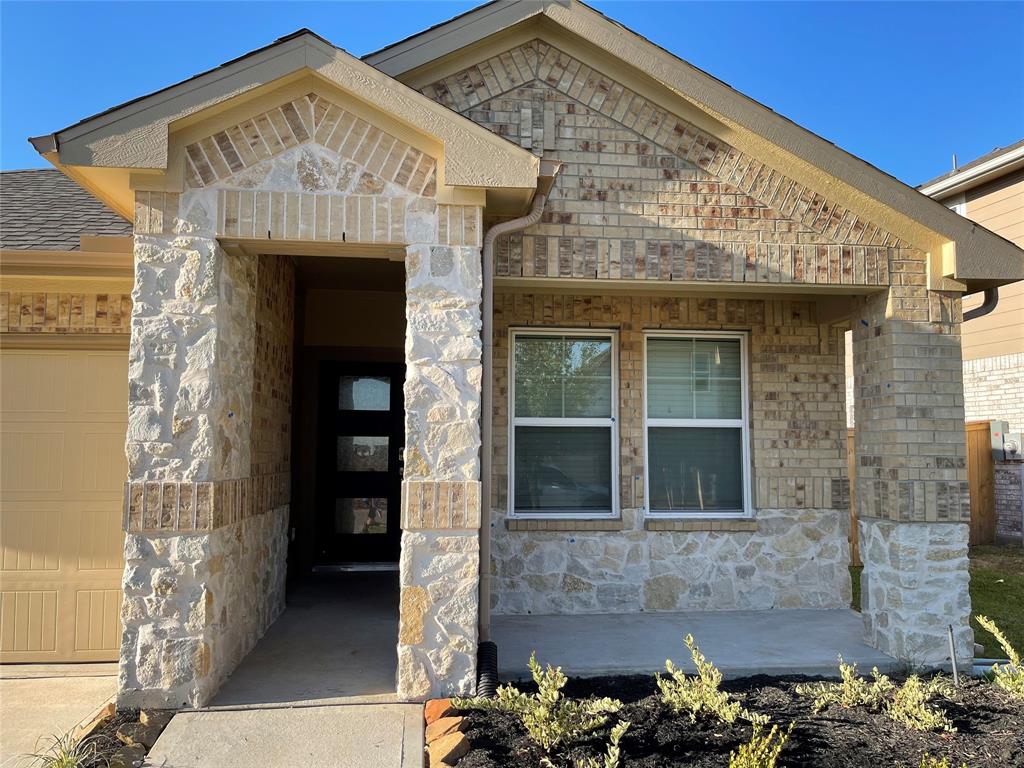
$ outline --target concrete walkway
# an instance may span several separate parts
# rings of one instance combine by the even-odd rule
[[[663,670],[666,658],[688,672],[694,669],[682,637],[691,633],[703,653],[728,677],[768,674],[836,675],[838,654],[867,672],[873,665],[884,671],[893,670],[896,660],[862,642],[862,615],[849,609],[836,610],[781,610],[555,616],[550,615],[492,616],[492,635],[498,646],[501,677],[512,680],[529,676],[527,662],[532,651],[536,651],[539,662],[562,666],[565,674],[587,676],[627,673],[652,673]]]
[[[26,762],[18,758],[29,753],[44,751],[49,744],[48,737],[62,735],[90,716],[115,694],[117,685],[117,664],[13,664],[0,666],[0,767],[7,768]]]
[[[397,573],[341,574],[321,577],[288,593],[288,608],[231,676],[208,708],[176,714],[151,751],[145,765],[163,768],[250,768],[257,765],[345,768],[423,768],[423,726],[421,705],[397,703],[394,693],[398,626]]]

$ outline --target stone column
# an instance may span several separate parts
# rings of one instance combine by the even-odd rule
[[[914,664],[931,665],[948,663],[947,625],[953,625],[957,659],[965,661],[973,657],[973,634],[969,626],[970,604],[967,550],[970,510],[967,480],[960,336],[960,301],[957,295],[927,291],[922,287],[893,286],[886,294],[865,298],[854,322],[853,337],[858,513],[863,564],[862,607],[867,641],[879,650]]]
[[[118,701],[121,706],[174,707],[203,705],[283,608],[288,492],[287,475],[251,476],[251,448],[256,330],[254,322],[257,267],[255,260],[224,252],[215,238],[216,196],[203,191],[184,194],[138,192],[135,228],[135,276],[129,368],[129,422],[126,445],[129,467],[124,513],[125,563]]]
[[[400,567],[400,630],[398,646],[398,695],[405,700],[422,700],[436,695],[469,694],[475,692],[478,613],[480,494],[479,480],[481,360],[481,265],[479,247],[439,245],[412,245],[407,248],[407,316],[405,405],[406,421],[405,470],[402,492],[402,549]]]

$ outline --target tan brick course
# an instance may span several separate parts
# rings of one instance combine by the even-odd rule
[[[0,333],[123,334],[129,333],[132,306],[130,294],[0,291]]]

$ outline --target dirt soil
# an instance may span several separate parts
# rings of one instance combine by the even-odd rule
[[[795,684],[821,678],[758,676],[725,682],[723,686],[752,711],[765,714],[782,728],[795,721],[795,728],[778,762],[779,768],[918,768],[922,755],[949,758],[952,768],[1024,768],[1024,706],[990,683],[974,679],[964,681],[957,700],[937,702],[958,729],[955,733],[916,732],[867,709],[830,709],[818,715],[812,713],[810,700],[794,693]],[[621,676],[569,681],[564,692],[571,697],[610,696],[625,703],[619,717],[632,723],[621,744],[624,754],[621,768],[722,768],[728,765],[730,752],[749,739],[753,731],[748,723],[729,725],[707,719],[691,723],[688,715],[676,716],[661,705],[652,676]],[[521,768],[539,765],[544,753],[530,740],[516,718],[505,713],[469,711],[467,732],[472,749],[457,763],[457,768]],[[594,738],[563,751],[554,764],[571,768],[573,757],[602,755],[608,738],[606,728]]]

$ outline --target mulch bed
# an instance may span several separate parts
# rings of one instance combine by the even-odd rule
[[[809,700],[794,693],[795,684],[822,678],[758,676],[724,682],[722,687],[736,696],[746,708],[770,716],[771,722],[786,728],[791,721],[797,724],[779,760],[779,768],[850,768],[864,765],[873,768],[918,768],[922,756],[947,757],[955,768],[964,763],[971,768],[1024,768],[1024,706],[987,681],[973,679],[963,680],[958,702],[942,701],[937,704],[954,722],[956,733],[918,732],[907,728],[880,714],[861,709],[832,708],[815,716]],[[563,692],[570,697],[609,696],[625,703],[619,717],[632,723],[621,744],[624,753],[623,768],[721,768],[728,765],[729,753],[751,738],[752,727],[744,722],[731,725],[705,720],[691,723],[688,715],[676,716],[661,705],[652,676],[619,676],[589,679],[570,679]],[[543,753],[528,737],[516,718],[502,712],[465,711],[470,750],[457,764],[457,768],[519,768],[539,765]],[[608,735],[606,728],[594,738],[562,753],[567,767],[574,756],[603,754]],[[521,689],[535,692],[535,686],[522,684]]]
[[[81,768],[106,768],[110,760],[124,745],[117,737],[117,730],[121,726],[138,720],[139,710],[118,710],[112,717],[106,720],[91,732],[87,738],[95,745],[97,752],[95,759],[82,764]]]

